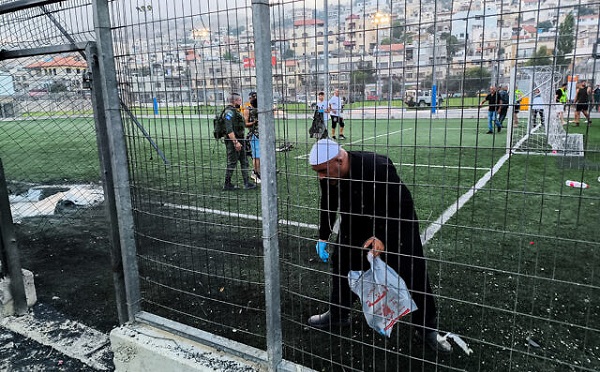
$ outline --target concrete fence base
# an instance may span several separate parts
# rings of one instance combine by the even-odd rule
[[[145,324],[136,323],[125,325],[115,329],[110,333],[111,347],[114,354],[114,363],[116,371],[141,371],[152,372],[177,371],[181,372],[204,371],[267,371],[264,367],[257,364],[232,355],[228,355],[214,348],[192,341]]]
[[[14,315],[14,302],[10,288],[10,278],[2,278],[0,281],[0,320],[5,317]],[[22,271],[26,297],[28,307],[32,307],[37,301],[37,296],[34,283],[34,277],[32,272],[24,269]]]

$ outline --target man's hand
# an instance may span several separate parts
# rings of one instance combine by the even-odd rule
[[[323,262],[328,262],[329,254],[326,249],[328,244],[326,241],[320,240],[316,242],[316,251],[320,258]]]
[[[371,248],[371,254],[375,257],[379,256],[379,254],[385,251],[385,246],[383,242],[379,239],[374,236],[365,241],[364,245],[363,243],[363,248]]]

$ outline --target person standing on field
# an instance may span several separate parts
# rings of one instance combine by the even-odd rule
[[[505,119],[507,115],[509,105],[509,101],[508,86],[504,85],[505,86],[501,86],[498,92],[498,99],[497,120],[497,124],[498,122],[501,128]]]
[[[331,261],[333,268],[329,310],[325,313],[311,316],[308,320],[309,327],[322,329],[350,325],[350,310],[358,296],[351,291],[347,278],[348,272],[352,270],[365,270],[369,267],[367,256],[369,249],[375,256],[379,256],[403,278],[418,308],[412,315],[412,322],[415,328],[415,340],[422,342],[435,351],[448,354],[453,350],[449,342],[439,336],[437,329],[437,309],[428,277],[419,230],[419,224],[410,192],[400,179],[393,163],[388,157],[371,152],[347,151],[332,139],[322,139],[313,145],[309,155],[309,163],[318,176],[321,190],[319,235],[316,250],[322,260],[326,262],[330,259],[327,245],[338,214],[341,220],[337,240],[333,246]]]
[[[515,86],[514,96],[513,117],[513,127],[517,127],[518,125],[518,114],[520,110],[521,101],[523,97],[523,92],[516,87]]]
[[[566,123],[564,117],[564,111],[567,100],[567,83],[563,83],[560,88],[556,90],[555,95],[556,111],[558,119],[560,119],[561,125],[565,125]]]
[[[544,108],[545,104],[541,96],[540,89],[536,88],[534,94],[532,101],[531,109],[532,113],[532,122],[535,126],[537,117],[539,114],[540,120],[539,126],[544,126],[545,121],[544,112]]]
[[[253,169],[251,177],[257,185],[261,183],[260,174],[260,157],[259,134],[258,108],[257,103],[257,93],[252,91],[249,95],[249,104],[244,112],[244,116],[246,128],[248,128],[248,134],[247,139],[250,143],[251,153],[253,165]]]
[[[597,112],[600,112],[600,85],[596,85],[596,86],[593,92],[594,103]]]
[[[487,134],[494,134],[494,123],[496,126],[499,133],[502,128],[501,124],[496,120],[496,117],[498,105],[498,95],[496,91],[496,87],[492,85],[489,89],[489,94],[481,102],[479,106],[481,108],[487,101],[488,105],[488,130]]]
[[[339,89],[335,89],[333,96],[329,100],[329,112],[331,117],[332,123],[332,132],[331,130],[332,139],[336,139],[335,131],[337,126],[339,125],[339,139],[342,140],[346,139],[343,133],[345,124],[342,117],[342,112],[341,114],[343,104],[341,99],[339,95]]]
[[[592,123],[589,112],[588,111],[590,99],[588,92],[588,88],[585,81],[582,81],[576,93],[574,102],[576,111],[574,117],[574,125],[579,127],[580,123],[580,116],[582,112],[587,119],[588,125],[591,125]]]
[[[223,112],[223,117],[225,121],[226,133],[225,142],[227,157],[227,164],[225,182],[223,189],[227,191],[237,190],[237,186],[232,183],[232,176],[239,160],[241,169],[244,185],[244,189],[253,189],[257,186],[249,180],[248,169],[248,162],[245,150],[243,144],[245,132],[245,121],[240,111],[240,107],[242,103],[242,97],[237,93],[232,93],[228,99],[229,103]]]

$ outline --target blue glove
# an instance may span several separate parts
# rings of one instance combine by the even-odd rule
[[[326,249],[328,244],[327,242],[323,241],[317,241],[316,246],[316,251],[319,256],[323,262],[328,262],[329,254]]]

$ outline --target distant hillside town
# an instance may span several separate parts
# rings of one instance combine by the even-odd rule
[[[597,45],[599,9],[579,0],[552,1],[546,0],[500,0],[492,1],[470,0],[430,0],[380,1],[356,0],[345,4],[337,1],[326,9],[312,9],[299,2],[283,5],[281,11],[273,12],[271,29],[274,96],[279,102],[313,102],[318,91],[330,87],[339,88],[352,100],[401,98],[407,89],[426,89],[434,85],[444,94],[475,94],[484,84],[507,84],[516,66],[550,65],[566,74],[575,74],[599,82],[592,56]],[[256,89],[255,38],[249,8],[234,17],[221,15],[217,22],[207,22],[208,16],[196,16],[193,22],[155,22],[160,18],[151,7],[137,6],[142,23],[126,37],[119,33],[118,61],[119,81],[125,102],[131,105],[156,103],[221,104],[229,91],[245,93]],[[31,60],[27,64],[4,66],[2,85],[15,85],[0,90],[0,94],[8,94],[35,99],[48,93],[69,92],[85,97],[82,87],[82,76],[86,71],[87,62],[80,56],[63,55]],[[154,21],[149,27],[149,14]]]

